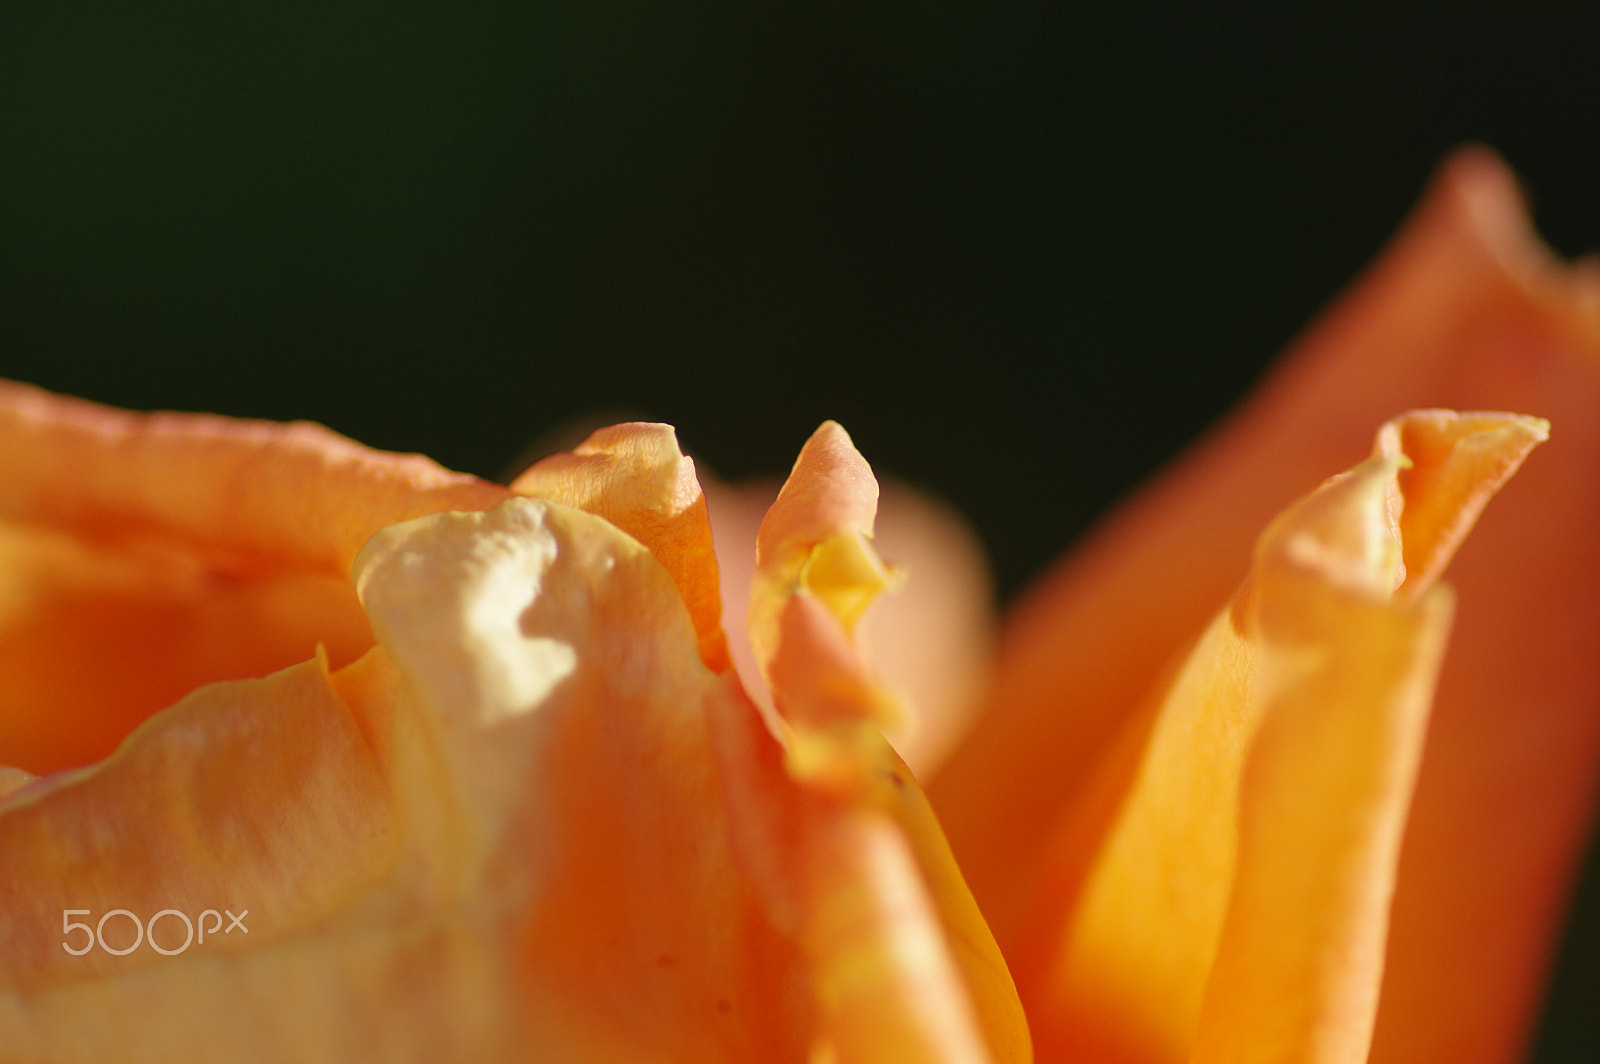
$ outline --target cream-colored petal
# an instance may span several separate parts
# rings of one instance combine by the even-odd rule
[[[377,636],[400,673],[398,720],[415,720],[423,763],[401,783],[418,791],[401,795],[402,809],[416,810],[424,869],[442,906],[471,912],[488,947],[514,959],[507,994],[528,1019],[521,1049],[530,1059],[797,1060],[808,1036],[806,988],[796,951],[770,924],[734,864],[706,718],[708,704],[729,697],[727,683],[703,665],[691,619],[667,571],[642,545],[599,518],[543,500],[515,499],[492,512],[438,515],[391,528],[376,536],[357,562],[356,577]]]

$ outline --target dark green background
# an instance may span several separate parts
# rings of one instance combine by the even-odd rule
[[[728,476],[782,470],[821,418],[841,419],[876,467],[938,487],[976,520],[1011,593],[1106,506],[1234,401],[1275,351],[1376,252],[1452,144],[1478,138],[1498,146],[1528,182],[1544,233],[1565,253],[1600,247],[1600,36],[1580,3],[1504,9],[1385,4],[1379,16],[1344,3],[1220,7],[868,0],[800,5],[630,2],[149,7],[8,0],[0,6],[0,374],[118,404],[319,420],[375,446],[427,452],[449,466],[494,476],[530,441],[571,417],[614,411],[671,421],[701,458]],[[1600,898],[1581,907],[1537,1060],[1600,1060]]]

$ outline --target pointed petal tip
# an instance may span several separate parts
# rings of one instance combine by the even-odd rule
[[[892,575],[871,544],[880,488],[869,465],[837,422],[825,421],[802,447],[794,467],[757,531],[757,569],[752,581],[749,616],[752,648],[763,672],[769,669],[777,647],[778,619],[788,598],[800,592],[816,592],[848,633],[875,593],[894,584]]]

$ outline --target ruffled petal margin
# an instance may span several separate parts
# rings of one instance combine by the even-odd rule
[[[1399,849],[1451,612],[1449,594],[1432,583],[1479,512],[1547,431],[1538,419],[1425,411],[1395,419],[1380,432],[1376,456],[1292,507],[1262,535],[1250,578],[1201,638],[1148,713],[1132,722],[1086,803],[1057,826],[1051,857],[1017,923],[999,929],[1034,1024],[1039,1053],[1050,1058],[1142,1062],[1300,1060],[1352,1064],[1366,1059],[1375,1019]],[[1398,447],[1417,440],[1416,456]]]

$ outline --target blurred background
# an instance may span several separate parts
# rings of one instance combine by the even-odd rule
[[[0,9],[0,374],[114,404],[320,421],[376,447],[427,453],[448,466],[495,478],[532,442],[575,418],[612,415],[671,421],[701,461],[728,478],[783,471],[820,419],[840,419],[876,468],[935,488],[971,516],[992,552],[1002,594],[1011,595],[1114,501],[1234,403],[1274,354],[1381,248],[1446,150],[1469,138],[1494,144],[1523,176],[1545,237],[1566,255],[1600,248],[1600,75],[1595,18],[1576,4],[1429,11],[1416,2],[1384,5],[1380,19],[1348,4],[1187,6],[885,0],[761,6],[654,0],[438,5],[407,3],[137,6],[9,0]],[[1543,1062],[1600,1060],[1600,869],[1590,869],[1534,1059]]]

